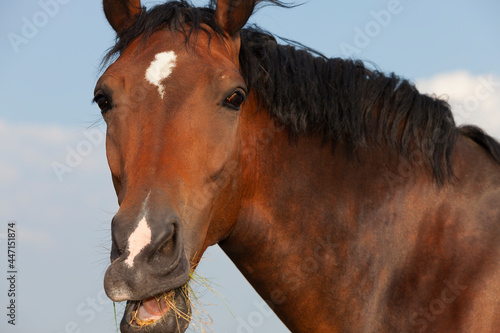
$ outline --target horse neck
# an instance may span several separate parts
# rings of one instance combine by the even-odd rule
[[[262,110],[252,114],[242,115],[242,181],[243,195],[239,216],[228,238],[220,243],[221,247],[264,299],[273,306],[275,311],[291,330],[302,331],[293,317],[287,317],[293,307],[308,303],[312,311],[320,317],[322,309],[313,309],[326,281],[314,277],[325,276],[317,273],[325,269],[331,274],[335,273],[335,252],[338,246],[337,240],[344,238],[342,233],[349,229],[353,202],[343,196],[342,188],[348,186],[353,192],[363,187],[358,185],[370,175],[360,176],[345,170],[352,170],[352,159],[344,154],[345,150],[339,146],[333,152],[330,144],[323,144],[320,138],[304,136],[292,140],[286,129],[274,123],[266,112]],[[339,207],[332,212],[331,205],[338,202]],[[347,197],[355,197],[352,193],[347,193]],[[322,328],[318,327],[314,331],[321,332]],[[335,221],[342,221],[343,225],[336,224]],[[337,170],[344,170],[341,176]],[[336,331],[329,327],[328,332]]]

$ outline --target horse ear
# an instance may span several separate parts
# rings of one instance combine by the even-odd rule
[[[218,0],[216,6],[215,12],[214,14],[217,25],[225,32],[227,36],[233,39],[239,37],[239,32],[247,22],[253,11],[257,0]]]
[[[142,8],[140,0],[103,0],[103,7],[105,15],[108,21],[114,30],[118,33],[129,27],[135,20],[137,15],[138,15],[142,12]]]

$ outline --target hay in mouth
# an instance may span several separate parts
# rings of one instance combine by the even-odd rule
[[[144,300],[132,302],[131,306],[133,307],[132,314],[129,324],[141,328],[151,325],[165,319],[165,317],[171,313],[175,316],[176,320],[181,319],[188,321],[192,320],[192,315],[189,304],[190,302],[188,298],[188,286],[186,284],[178,288],[168,291],[162,293]],[[183,297],[187,307],[180,306],[176,300],[177,297]]]
[[[175,306],[175,290],[170,290],[172,291],[162,293],[162,294],[140,301],[136,302],[135,307],[132,313],[131,325],[142,327],[150,325],[161,319],[165,314],[169,312],[172,307]]]
[[[204,332],[212,332],[211,326],[213,321],[203,307],[196,295],[199,291],[199,287],[203,287],[219,296],[223,302],[223,297],[210,285],[214,283],[206,278],[199,276],[196,272],[191,271],[188,281],[182,286],[139,301],[128,301],[123,318],[128,326],[134,328],[138,331],[148,332],[164,324],[173,320],[177,327],[181,327],[184,323],[190,323],[193,327],[195,331]]]

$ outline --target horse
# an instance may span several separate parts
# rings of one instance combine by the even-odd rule
[[[118,37],[105,59],[109,65],[96,84],[94,99],[106,124],[106,154],[120,209],[111,221],[111,263],[104,276],[105,292],[113,302],[128,302],[120,326],[122,332],[184,332],[189,325],[191,304],[185,288],[206,248],[217,243],[291,332],[497,332],[500,324],[500,144],[476,126],[456,127],[448,103],[433,96],[420,94],[412,83],[395,75],[367,68],[361,61],[325,57],[297,44],[279,44],[273,35],[246,23],[256,7],[269,4],[289,6],[277,0],[212,0],[206,8],[197,8],[185,1],[171,1],[145,10],[139,0],[102,0],[105,16]]]

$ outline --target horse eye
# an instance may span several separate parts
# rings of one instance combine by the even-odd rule
[[[232,95],[226,98],[224,102],[224,105],[232,109],[236,110],[240,110],[241,104],[245,101],[246,97],[243,93],[239,91],[235,91]]]
[[[100,109],[102,113],[104,113],[110,109],[111,104],[107,98],[103,95],[99,94],[94,98],[94,102],[97,104]]]

